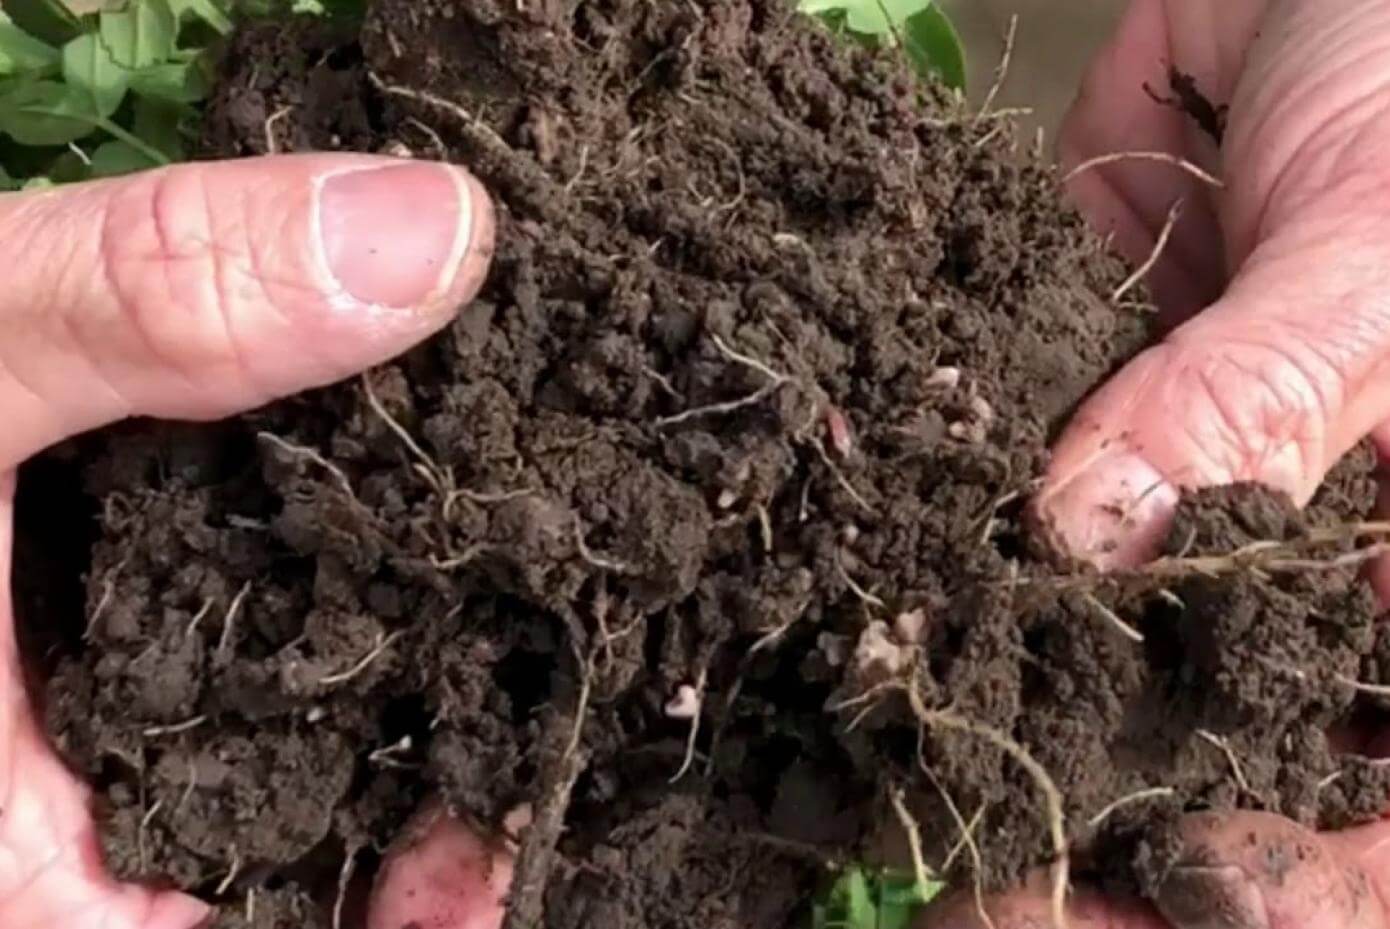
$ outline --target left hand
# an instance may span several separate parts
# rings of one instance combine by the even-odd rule
[[[209,917],[207,906],[190,897],[117,882],[103,870],[86,788],[69,774],[47,744],[25,693],[10,595],[14,470],[23,460],[65,437],[132,415],[204,420],[231,415],[294,392],[339,380],[398,354],[449,322],[480,286],[492,248],[493,220],[487,195],[466,172],[441,165],[353,155],[311,155],[179,166],[110,181],[0,197],[0,521],[0,925],[8,929],[193,929]],[[397,929],[412,922],[455,929],[469,926],[464,913],[452,923],[423,922],[421,913],[448,914],[456,901],[429,889],[440,881],[440,860],[425,858],[417,868],[407,864],[383,870],[368,929]],[[478,847],[436,846],[457,870],[484,854]],[[448,883],[484,900],[485,877],[472,884],[455,876]],[[417,847],[412,834],[402,849]]]

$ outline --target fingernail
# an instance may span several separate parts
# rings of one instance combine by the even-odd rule
[[[1178,500],[1178,490],[1144,458],[1132,450],[1118,447],[1104,451],[1051,490],[1045,489],[1036,507],[1040,522],[1064,553],[1106,569],[1135,567],[1159,554]]]
[[[346,292],[362,303],[407,309],[428,303],[448,290],[460,268],[472,230],[472,186],[458,169],[432,162],[412,162],[334,174],[325,180],[319,194],[320,234],[329,269]]]
[[[1175,929],[1269,929],[1270,921],[1264,898],[1256,883],[1237,865],[1176,865],[1159,887],[1155,900],[1156,907]]]

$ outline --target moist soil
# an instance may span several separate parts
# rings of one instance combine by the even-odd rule
[[[167,881],[222,904],[224,926],[331,926],[340,886],[359,890],[413,810],[435,796],[520,849],[510,926],[794,926],[837,861],[879,861],[895,824],[892,791],[906,789],[932,866],[940,866],[969,819],[979,854],[951,857],[948,881],[1003,889],[1054,857],[1043,792],[998,735],[1034,758],[1061,791],[1074,880],[1150,891],[1173,858],[1166,828],[1180,811],[1248,806],[1329,827],[1375,816],[1387,789],[1386,769],[1334,751],[1325,732],[1368,700],[1344,682],[1390,680],[1390,648],[1377,633],[1352,539],[1326,529],[1366,515],[1374,499],[1369,453],[1352,455],[1304,512],[1254,486],[1225,488],[1185,498],[1160,567],[1102,579],[1049,558],[1024,517],[1051,440],[1084,395],[1151,337],[1145,307],[1109,299],[1128,272],[1060,201],[1055,172],[1019,149],[1003,116],[970,112],[898,60],[843,43],[778,0],[666,3],[631,0],[378,0],[361,29],[254,23],[236,35],[204,133],[207,156],[344,148],[469,164],[498,199],[497,254],[482,294],[447,331],[370,375],[211,427],[126,426],[78,443],[28,470],[25,488],[83,487],[68,516],[25,504],[19,574],[29,650],[51,673],[41,697],[48,732],[66,759],[95,786],[105,861],[120,877]],[[61,590],[81,570],[86,604]]]

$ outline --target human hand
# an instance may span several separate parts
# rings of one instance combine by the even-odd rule
[[[352,155],[307,155],[214,164],[192,164],[101,183],[0,197],[0,405],[5,421],[0,443],[0,927],[14,929],[194,929],[209,916],[206,906],[190,897],[117,883],[103,872],[85,788],[66,771],[46,743],[23,686],[10,599],[14,470],[25,458],[68,436],[133,415],[197,420],[224,417],[294,392],[339,380],[398,354],[446,324],[481,284],[494,239],[491,206],[480,186],[461,171],[440,165]],[[438,900],[428,887],[440,878],[439,859],[426,857],[418,870],[407,859],[382,871],[367,929],[399,929],[424,914],[449,914],[452,900]],[[434,814],[427,811],[403,839],[402,849],[416,855]],[[450,867],[469,860],[466,849],[446,843],[432,846]],[[468,923],[429,922],[447,929],[463,929]]]
[[[1305,503],[1336,460],[1369,434],[1383,455],[1390,450],[1390,238],[1384,225],[1390,184],[1390,122],[1390,6],[1376,0],[1135,0],[1115,39],[1096,61],[1060,141],[1064,168],[1110,152],[1156,150],[1176,154],[1225,179],[1219,192],[1190,176],[1136,161],[1078,175],[1071,194],[1135,261],[1149,256],[1173,202],[1181,197],[1186,210],[1150,281],[1170,332],[1086,402],[1058,444],[1036,511],[1068,550],[1104,567],[1134,566],[1158,553],[1181,488],[1248,480],[1269,483]],[[1208,929],[1382,927],[1390,918],[1390,822],[1319,836],[1271,813],[1196,814],[1184,820],[1182,860],[1157,891],[1156,908],[1079,891],[1070,900],[1072,929]],[[1184,114],[1152,104],[1142,87],[1165,91],[1170,62],[1213,100],[1231,102],[1221,150]],[[1050,925],[1048,890],[1041,875],[1032,886],[989,905],[997,929]],[[927,924],[942,929],[980,925],[973,901],[957,897],[927,915]],[[1390,591],[1390,571],[1378,565],[1374,579],[1382,595]],[[1390,743],[1383,735],[1365,748],[1381,755]]]

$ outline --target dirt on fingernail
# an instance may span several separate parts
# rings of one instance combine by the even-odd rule
[[[1344,683],[1390,680],[1390,650],[1355,560],[1365,538],[1328,529],[1365,516],[1375,499],[1369,452],[1352,456],[1305,511],[1251,485],[1189,495],[1180,506],[1162,569],[1104,578],[1038,558],[1023,515],[1055,437],[1083,397],[1147,343],[1151,315],[1107,300],[1129,271],[1060,199],[1055,171],[894,55],[846,44],[782,0],[516,2],[497,0],[378,0],[360,31],[300,22],[246,25],[232,39],[203,136],[208,157],[311,150],[382,151],[467,164],[498,203],[497,255],[481,294],[448,329],[392,365],[213,427],[122,426],[33,465],[25,479],[89,504],[63,521],[21,490],[19,567],[43,563],[20,587],[27,634],[55,668],[42,694],[46,732],[96,793],[104,859],[120,878],[158,877],[222,905],[226,925],[331,927],[341,887],[366,879],[419,804],[433,795],[485,828],[526,807],[510,926],[532,916],[551,929],[796,925],[839,863],[880,860],[891,789],[907,788],[929,863],[939,867],[969,821],[977,853],[951,857],[950,883],[1004,889],[1056,854],[1044,790],[1009,742],[1046,773],[1058,792],[1074,878],[1133,888],[1165,851],[1153,828],[1186,809],[1258,808],[1329,826],[1375,815],[1387,770],[1335,754],[1323,730],[1379,698]],[[84,575],[85,605],[53,598]]]

